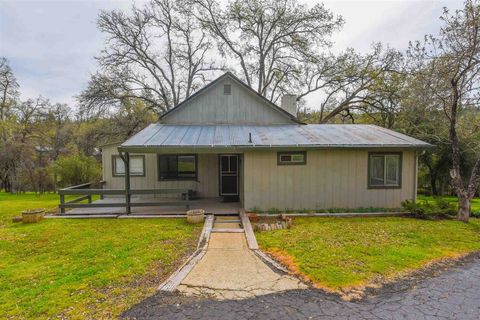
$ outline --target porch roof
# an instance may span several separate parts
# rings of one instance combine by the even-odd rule
[[[413,148],[425,149],[431,146],[430,144],[397,132],[373,125],[334,124],[284,125],[179,125],[155,123],[150,125],[120,145],[119,149],[126,151],[138,151],[142,149],[222,149],[232,148],[245,149],[270,148]]]

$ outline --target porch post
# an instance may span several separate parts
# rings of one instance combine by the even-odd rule
[[[126,213],[129,214],[131,213],[131,204],[130,183],[130,172],[129,167],[130,169],[129,162],[129,153],[128,152],[120,153],[120,155],[124,162],[125,172],[125,195]]]

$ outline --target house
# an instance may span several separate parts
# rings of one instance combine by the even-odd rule
[[[266,210],[272,208],[296,210],[309,209],[376,207],[395,208],[400,206],[402,201],[416,198],[417,182],[417,155],[430,144],[375,125],[303,124],[296,117],[295,97],[289,95],[282,97],[281,108],[258,94],[247,85],[230,73],[226,73],[215,80],[163,115],[157,123],[152,124],[120,145],[105,146],[102,151],[103,161],[103,175],[107,189],[124,189],[127,182],[129,189],[187,189],[192,191],[191,196],[216,199],[220,201],[238,201],[241,207],[248,209],[254,208]],[[125,177],[127,160],[130,174]]]

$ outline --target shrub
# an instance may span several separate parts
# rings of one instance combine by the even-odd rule
[[[277,208],[271,207],[273,208],[268,209],[267,213],[268,212],[270,214],[279,214],[281,211]]]
[[[95,158],[86,156],[81,154],[75,154],[61,157],[54,163],[54,169],[60,179],[62,185],[65,186],[73,185],[100,180],[101,176],[101,166]]]
[[[255,206],[249,210],[249,212],[256,213],[261,213],[263,212],[261,208],[256,206]]]
[[[426,200],[422,202],[416,202],[408,200],[402,202],[402,206],[405,210],[409,212],[415,217],[421,219],[431,219],[446,218],[452,216],[456,214],[456,210],[455,206],[446,200],[440,197],[438,197],[432,202]]]

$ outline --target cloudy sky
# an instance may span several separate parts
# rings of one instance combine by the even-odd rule
[[[75,96],[85,87],[90,74],[94,72],[96,67],[94,57],[102,49],[103,37],[96,27],[96,19],[100,10],[120,9],[128,10],[133,2],[129,0],[62,0],[52,1],[32,0],[28,1],[18,0],[0,0],[0,55],[8,58],[20,84],[23,99],[42,95],[55,102],[75,104]],[[335,1],[323,1],[332,11],[343,16],[346,22],[344,29],[333,37],[336,43],[334,50],[341,50],[350,46],[361,51],[368,50],[372,42],[380,41],[398,49],[406,49],[409,40],[421,39],[425,33],[435,33],[439,27],[439,18],[445,6],[453,10],[462,7],[462,1],[433,1],[429,0],[403,1]]]

